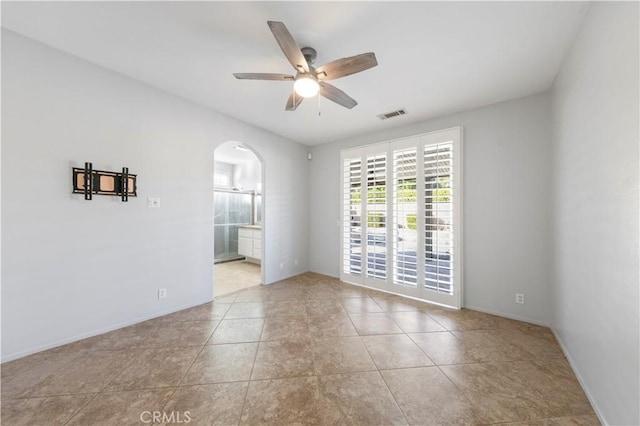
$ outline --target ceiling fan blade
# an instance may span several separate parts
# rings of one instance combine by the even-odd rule
[[[330,62],[316,69],[316,74],[319,80],[331,80],[357,73],[368,69],[374,67],[378,64],[374,52],[369,52],[354,56],[340,59]]]
[[[330,84],[322,81],[319,82],[320,88],[319,94],[336,103],[349,109],[351,109],[357,105],[357,101],[356,101],[341,90]]]
[[[266,80],[292,81],[295,79],[293,75],[270,73],[234,73],[233,75],[238,79]]]
[[[294,68],[301,73],[309,73],[309,67],[298,45],[284,24],[285,23],[274,21],[267,21],[268,24],[276,40],[287,58]]]
[[[299,105],[300,105],[304,98],[293,91],[292,92],[287,101],[287,103],[285,109],[287,111],[295,111]]]

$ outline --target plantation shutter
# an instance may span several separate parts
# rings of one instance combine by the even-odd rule
[[[456,307],[462,307],[462,253],[461,128],[455,128],[369,146],[341,151],[342,182],[341,245],[341,280],[353,283]]]

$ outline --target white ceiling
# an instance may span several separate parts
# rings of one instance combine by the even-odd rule
[[[8,29],[260,127],[308,145],[326,143],[352,136],[420,121],[450,113],[545,91],[550,87],[586,13],[587,4],[579,2],[171,2],[2,2],[2,25]],[[296,112],[286,112],[284,108],[292,82],[235,80],[232,72],[260,72],[289,73],[293,72],[266,24],[267,19],[284,22],[300,46],[312,46],[318,51],[317,66],[339,58],[374,51],[380,64],[373,69],[331,82],[358,101],[359,105],[350,111],[322,98],[319,117],[317,98],[306,99]],[[406,107],[407,116],[381,121],[376,115]]]

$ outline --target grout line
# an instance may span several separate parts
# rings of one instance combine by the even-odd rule
[[[238,420],[238,424],[240,423],[245,409],[247,399],[250,386],[251,378],[252,378],[256,360],[257,359],[257,355],[260,349],[260,343],[258,343],[254,357],[250,374],[249,375],[249,380],[247,383],[247,388],[243,402],[240,412],[240,416]],[[261,329],[261,333],[260,337],[262,337],[262,333],[264,332],[264,327],[265,323],[264,321]]]
[[[361,340],[373,363],[376,368],[376,371],[378,375],[382,380],[387,390],[392,397],[396,406],[403,416],[407,424],[410,424],[407,417],[406,413],[402,409],[399,404],[395,396],[388,385],[381,372],[380,368],[375,361],[365,341],[364,341],[361,336]]]
[[[100,393],[96,393],[93,397],[94,398],[91,398],[81,407],[72,415],[69,418],[63,425],[67,425],[70,422],[85,408],[96,399],[99,394]]]

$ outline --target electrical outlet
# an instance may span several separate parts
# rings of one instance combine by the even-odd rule
[[[280,265],[279,264],[281,270],[284,269],[284,262],[281,262]]]
[[[294,258],[294,266],[298,266],[299,262],[300,261],[296,258],[295,260]]]
[[[162,289],[158,289],[158,299],[162,299],[167,297],[167,293],[166,288],[160,288]]]
[[[515,302],[518,304],[525,304],[525,295],[523,294],[517,293]]]

